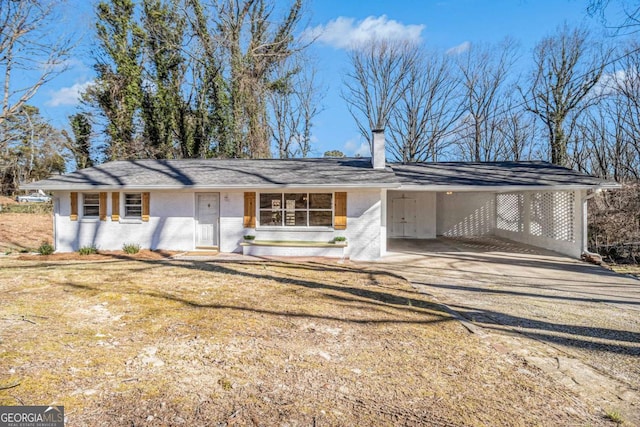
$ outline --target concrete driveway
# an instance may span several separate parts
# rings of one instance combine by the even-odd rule
[[[420,291],[428,294],[457,313],[470,330],[506,357],[519,357],[543,370],[578,394],[606,412],[620,412],[628,424],[640,426],[640,280],[614,272],[548,251],[496,238],[460,239],[441,238],[433,240],[403,240],[390,242],[389,255],[371,267],[385,270],[405,277]]]

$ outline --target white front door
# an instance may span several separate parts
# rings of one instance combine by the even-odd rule
[[[219,211],[219,193],[196,193],[196,247],[214,247],[218,246],[218,233]]]
[[[416,223],[416,210],[417,203],[416,199],[402,198],[398,198],[396,199],[392,199],[392,224],[391,237],[399,238],[412,237],[416,237],[417,226]]]

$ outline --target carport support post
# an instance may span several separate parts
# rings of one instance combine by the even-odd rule
[[[581,229],[582,233],[582,253],[588,255],[594,255],[599,256],[599,255],[589,252],[588,247],[588,200],[594,197],[602,189],[597,189],[590,193],[586,190],[580,191],[575,192],[581,195],[582,203],[582,225]]]

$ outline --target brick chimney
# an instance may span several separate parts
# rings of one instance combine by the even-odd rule
[[[373,139],[372,146],[371,161],[373,169],[384,169],[386,165],[385,149],[385,138],[384,129],[372,129],[372,135]]]

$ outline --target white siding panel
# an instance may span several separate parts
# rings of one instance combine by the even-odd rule
[[[220,244],[219,248],[221,252],[230,253],[242,253],[241,243],[245,234],[250,234],[255,235],[255,229],[245,229],[243,226],[244,204],[244,192],[230,192],[222,191],[220,199]]]
[[[151,191],[150,222],[125,220],[111,221],[111,206],[109,194],[108,221],[86,220],[70,221],[70,192],[55,192],[60,203],[59,214],[55,216],[57,236],[56,251],[61,252],[77,251],[82,246],[93,245],[104,250],[120,250],[124,243],[138,243],[144,248],[189,251],[195,248],[195,193],[183,191]],[[347,193],[347,230],[321,229],[281,229],[269,228],[247,229],[243,228],[244,200],[244,191],[220,191],[220,252],[242,252],[241,243],[245,234],[253,234],[260,240],[301,240],[327,242],[338,236],[346,236],[349,242],[344,254],[356,260],[373,260],[381,257],[381,190],[364,190]],[[257,249],[261,254],[326,255],[336,255],[342,251],[312,248],[296,248],[288,252],[281,249],[271,249],[267,248]]]
[[[360,191],[356,192],[349,192],[347,196],[347,225],[346,234],[348,241],[348,247],[346,248],[347,256],[354,260],[373,260],[378,259],[381,255],[381,191]]]
[[[84,246],[95,245],[98,249],[109,250],[120,250],[125,242],[139,244],[142,248],[180,250],[191,250],[193,246],[194,221],[193,220],[194,210],[193,193],[179,192],[151,192],[150,209],[151,216],[149,222],[130,220],[111,221],[111,210],[110,195],[108,198],[107,221],[80,218],[76,221],[71,221],[69,217],[70,211],[70,192],[59,192],[54,195],[59,198],[60,206],[60,214],[56,216],[56,251],[61,252],[70,252],[75,251]]]

